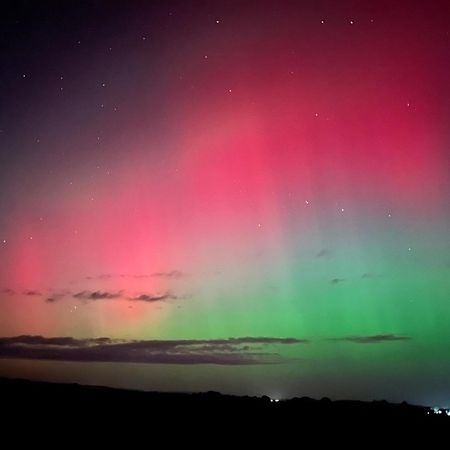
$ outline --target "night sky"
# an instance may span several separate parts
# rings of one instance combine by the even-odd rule
[[[0,375],[167,391],[218,391],[235,394],[393,400],[448,406],[450,402],[450,9],[449,1],[131,1],[3,1],[0,22]]]

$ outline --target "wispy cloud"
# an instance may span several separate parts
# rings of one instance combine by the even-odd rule
[[[335,338],[331,338],[330,341],[339,342],[348,342],[360,344],[373,344],[389,342],[396,341],[407,341],[412,339],[411,337],[392,334],[381,334],[377,335],[366,335],[368,336],[360,335],[350,336]]]
[[[168,293],[163,293],[165,294],[141,294],[137,296],[128,298],[128,300],[133,301],[154,302],[164,301],[170,299],[177,299],[178,297],[172,294]]]
[[[13,289],[9,288],[5,288],[0,291],[4,294],[9,295],[15,295],[16,293]]]
[[[332,254],[331,250],[324,248],[325,249],[321,249],[316,255],[317,258],[323,258],[330,257]]]
[[[73,297],[78,299],[87,300],[98,300],[113,299],[117,299],[122,297],[122,291],[117,292],[97,291],[83,291],[73,294]]]
[[[29,296],[42,296],[42,293],[38,291],[34,290],[27,290],[23,292],[24,295]]]
[[[345,281],[345,279],[341,278],[334,278],[330,280],[330,283],[335,285],[341,283]]]
[[[177,270],[173,270],[169,271],[157,272],[146,274],[103,274],[95,276],[86,276],[85,279],[88,280],[105,280],[119,278],[132,278],[137,279],[158,278],[175,279],[179,279],[186,276],[184,272]]]
[[[225,339],[193,340],[138,340],[134,341],[105,338],[87,339],[78,339],[71,337],[60,337],[48,338],[40,336],[26,336],[21,336],[0,338],[0,357],[9,358],[65,361],[96,362],[121,362],[194,365],[194,364],[241,365],[274,364],[291,361],[273,350],[274,346],[289,346],[308,343],[308,340],[293,338],[257,337],[241,337]]]

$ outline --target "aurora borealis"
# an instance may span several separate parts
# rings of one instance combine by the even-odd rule
[[[450,402],[450,56],[450,5],[443,1],[162,1],[10,2],[1,17],[0,128],[0,375],[156,390],[185,391],[213,390],[238,394],[399,400],[447,406]]]

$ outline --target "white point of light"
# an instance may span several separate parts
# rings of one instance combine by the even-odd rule
[[[349,23],[352,25],[354,24],[354,21],[352,20],[351,19]]]

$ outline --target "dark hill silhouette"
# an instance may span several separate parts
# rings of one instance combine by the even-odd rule
[[[192,420],[201,423],[221,422],[228,417],[224,424],[228,426],[230,417],[234,423],[239,419],[255,420],[260,422],[305,424],[306,423],[347,423],[385,421],[394,423],[405,422],[412,424],[428,424],[432,423],[450,425],[450,419],[444,411],[438,415],[429,407],[411,405],[407,403],[393,404],[386,401],[365,402],[361,401],[332,401],[326,397],[319,400],[306,397],[275,401],[266,396],[260,397],[241,397],[221,394],[217,392],[195,393],[166,393],[137,391],[85,385],[39,382],[15,379],[0,378],[0,390],[2,410],[7,411],[10,417],[20,417],[22,423],[30,422],[71,424],[80,422],[99,423],[118,420],[136,425],[162,422],[169,423],[176,427],[178,422],[183,423]]]

